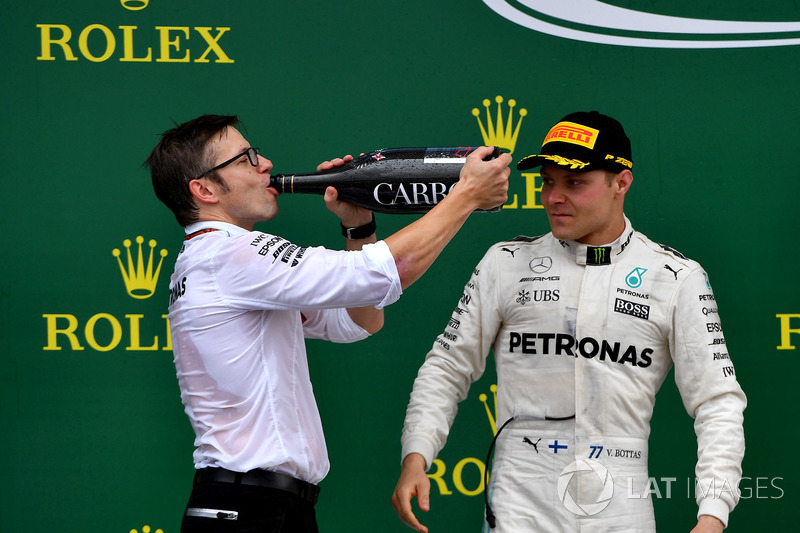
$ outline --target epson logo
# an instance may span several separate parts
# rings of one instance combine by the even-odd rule
[[[649,314],[650,308],[648,305],[640,304],[617,298],[615,302],[614,311],[636,317],[645,319],[649,319]]]

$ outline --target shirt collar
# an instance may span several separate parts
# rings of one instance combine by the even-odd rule
[[[249,233],[249,231],[233,224],[219,221],[200,221],[187,225],[184,232],[188,235],[207,229],[218,230],[226,233],[228,237]]]
[[[609,265],[613,262],[618,261],[630,243],[634,232],[631,224],[627,217],[625,217],[625,228],[622,234],[612,243],[601,246],[592,246],[582,243],[574,241],[559,241],[564,249],[573,256],[576,263],[580,265],[596,266]]]

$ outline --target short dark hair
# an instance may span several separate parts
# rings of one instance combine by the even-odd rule
[[[161,134],[161,138],[144,164],[151,172],[152,182],[156,196],[172,211],[180,225],[185,226],[197,221],[198,208],[188,186],[189,182],[213,166],[215,155],[207,149],[209,142],[216,136],[222,135],[228,127],[235,127],[240,123],[236,115],[204,115],[179,125]],[[204,177],[225,186],[224,182],[216,172],[211,172]]]

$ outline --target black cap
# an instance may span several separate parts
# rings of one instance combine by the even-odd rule
[[[571,113],[558,122],[549,132],[543,142],[540,154],[527,156],[518,162],[517,170],[526,170],[547,163],[551,163],[574,172],[585,172],[601,169],[617,172],[632,168],[631,144],[622,126],[617,120],[596,111]]]

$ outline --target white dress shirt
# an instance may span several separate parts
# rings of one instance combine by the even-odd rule
[[[312,483],[320,482],[330,469],[323,432],[309,374],[304,338],[326,339],[335,342],[352,342],[368,337],[368,333],[352,321],[345,308],[373,305],[379,308],[397,301],[402,291],[395,263],[387,245],[382,241],[364,247],[361,251],[334,251],[319,247],[299,247],[280,237],[219,222],[201,222],[186,227],[187,239],[178,257],[171,280],[169,315],[177,375],[183,404],[196,434],[194,460],[196,468],[217,467],[243,472],[258,468],[281,472]]]

